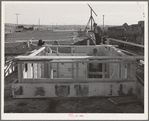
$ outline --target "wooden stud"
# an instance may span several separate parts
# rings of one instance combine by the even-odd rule
[[[125,77],[125,63],[123,62],[121,66],[121,79],[124,79]]]
[[[74,78],[74,63],[72,63],[72,78]]]
[[[109,39],[107,37],[107,45],[109,45]]]
[[[56,47],[56,51],[57,55],[59,52],[58,51],[58,47]]]
[[[32,63],[32,78],[34,78],[34,63]]]
[[[102,78],[105,78],[105,63],[102,63]]]
[[[76,78],[78,78],[78,63],[76,63]]]
[[[109,70],[110,66],[109,68],[109,63],[106,63],[106,71],[107,75],[106,73],[106,78],[109,78]]]
[[[22,83],[23,73],[22,67],[22,63],[18,63],[18,82],[21,83]]]
[[[132,74],[131,69],[131,63],[127,63],[127,78],[131,78]]]
[[[37,66],[37,78],[41,78],[40,73],[40,63],[38,63]]]
[[[57,63],[57,78],[59,78],[59,63]]]
[[[27,63],[27,69],[28,67],[27,74],[27,78],[31,78],[31,63]]]
[[[52,76],[52,72],[53,74],[52,70],[52,66],[50,62],[48,64],[48,78],[50,78],[51,80]]]
[[[119,63],[119,73],[118,71],[119,75],[120,80],[121,78],[121,67],[122,63]]]
[[[89,63],[87,63],[86,74],[86,78],[88,78],[89,70]],[[87,61],[88,61],[88,60],[87,59]]]
[[[73,57],[73,47],[71,47],[71,54]]]
[[[34,77],[32,78],[37,78],[37,63],[35,63],[33,64],[34,68],[33,74],[34,72]]]
[[[135,77],[136,73],[136,63],[134,62],[132,62],[132,78],[137,78]]]
[[[41,63],[41,78],[45,78],[45,62],[43,63]]]
[[[44,74],[44,78],[48,78],[48,63],[45,63],[44,61],[44,71],[43,69],[44,73],[42,74]]]

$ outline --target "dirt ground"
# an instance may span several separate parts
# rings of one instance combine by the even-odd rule
[[[109,102],[108,98],[100,97],[92,97],[72,98],[55,98],[35,99],[16,99],[12,98],[11,88],[11,84],[16,78],[17,80],[17,72],[16,72],[5,78],[4,101],[4,113],[144,113],[144,109],[140,102],[133,103],[120,105],[116,105],[110,101]],[[40,33],[36,34],[34,33],[34,39],[41,39],[39,38],[49,39],[49,37],[59,39],[59,38],[63,39],[68,38],[73,36],[73,32],[61,34],[63,33],[55,34],[57,33],[50,34],[47,32],[43,33],[45,34],[40,35]],[[33,33],[23,34],[25,33],[17,33],[15,37],[13,37],[9,36],[6,40],[8,41],[12,41],[22,39],[31,39],[33,34]],[[24,36],[21,35],[25,34],[24,35]]]
[[[144,112],[143,105],[139,102],[132,103],[120,105],[116,105],[110,101],[109,102],[108,97],[90,97],[70,98],[52,98],[32,99],[18,99],[12,98],[11,88],[11,84],[17,77],[17,72],[16,72],[5,78],[5,83],[4,96],[5,94],[4,101],[4,113],[142,113]]]

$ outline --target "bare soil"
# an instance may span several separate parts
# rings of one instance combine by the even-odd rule
[[[12,82],[16,79],[17,79],[17,72],[16,72],[5,78],[4,101],[4,113],[143,113],[144,111],[143,107],[140,102],[126,104],[120,105],[116,105],[110,101],[109,102],[108,97],[90,97],[70,98],[52,98],[32,99],[18,99],[12,98],[11,87]]]

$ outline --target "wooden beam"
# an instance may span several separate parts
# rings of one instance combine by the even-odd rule
[[[89,75],[102,75],[103,73],[104,72],[88,72]],[[104,74],[107,74],[106,71]]]
[[[129,42],[128,42],[121,40],[110,38],[106,38],[108,42],[109,41],[113,41],[126,44],[138,47],[144,48],[144,45],[137,44]]]
[[[23,81],[21,82],[26,83],[92,83],[97,82],[98,83],[102,82],[107,83],[111,83],[118,82],[116,83],[130,82],[134,82],[137,80],[135,79],[109,79],[105,78],[105,79],[100,78],[96,78],[92,79],[94,78],[90,79],[91,78],[87,79],[82,79],[76,78],[78,79],[66,78],[59,78],[51,79],[47,78],[44,78],[40,79],[23,79]]]
[[[42,47],[33,53],[28,56],[35,56],[41,52],[46,48],[44,47]]]
[[[50,61],[54,59],[60,60],[64,60],[69,59],[67,60],[73,59],[77,60],[82,59],[122,59],[131,60],[140,59],[144,59],[144,56],[20,56],[16,57],[17,60],[28,61],[26,60],[35,61]]]
[[[93,45],[89,45],[91,46],[85,45],[59,45],[61,46],[57,45],[42,45],[45,47],[62,47],[60,48],[65,47],[75,47],[73,48],[78,47],[82,48],[87,47],[110,47],[115,46],[113,47],[118,47],[118,45],[95,45],[97,46]]]
[[[49,62],[54,63],[78,63],[76,62],[81,63],[121,63],[124,61],[116,60],[54,60]]]

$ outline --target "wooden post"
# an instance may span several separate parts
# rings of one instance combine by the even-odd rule
[[[132,78],[135,78],[136,70],[136,62],[135,61],[130,64],[132,64],[131,69],[132,67]]]
[[[37,63],[37,78],[41,78],[40,73],[41,75],[40,70],[40,63]]]
[[[22,63],[18,63],[18,82],[21,83],[22,83],[23,73],[22,67]]]
[[[59,63],[57,63],[57,78],[59,78]]]
[[[90,45],[90,41],[88,39],[87,41],[87,45],[89,46]]]
[[[52,71],[52,66],[50,61],[48,64],[48,78],[52,79],[50,78],[52,78],[52,74],[50,73],[54,73]]]
[[[102,78],[105,78],[105,63],[102,63]]]
[[[54,63],[50,63],[50,71],[51,77],[49,78],[53,79],[54,77],[53,64]]]
[[[76,63],[76,78],[78,78],[78,63]]]
[[[73,57],[73,47],[71,47],[71,54]]]
[[[124,79],[125,77],[125,62],[122,62],[121,71],[121,78]]]
[[[107,45],[109,45],[109,39],[107,37]]]
[[[34,63],[33,66],[33,72],[34,74],[33,78],[37,78],[37,63]]]
[[[31,78],[31,64],[29,63],[27,63],[27,69],[28,67],[27,74],[27,78]]]
[[[59,52],[58,51],[58,47],[56,47],[56,51],[57,55]]]
[[[106,76],[104,77],[109,78],[109,63],[106,63]]]
[[[72,78],[74,78],[74,63],[72,63]]]
[[[41,78],[44,78],[45,76],[45,62],[41,63]]]
[[[119,63],[119,77],[121,80],[121,67],[122,63]]]
[[[17,71],[17,62],[14,62],[14,71]]]
[[[32,78],[34,78],[34,63],[32,63],[31,67],[32,65]]]
[[[44,75],[43,78],[47,78],[48,76],[48,64],[44,62],[43,65],[43,71],[42,69],[43,73],[42,74]]]
[[[86,78],[88,78],[89,68],[89,63],[87,63],[87,67],[86,74]],[[87,58],[87,60],[88,60],[88,59]]]
[[[127,78],[131,78],[132,74],[131,69],[131,63],[129,63],[131,62],[127,63]]]

